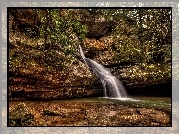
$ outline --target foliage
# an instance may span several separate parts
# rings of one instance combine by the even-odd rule
[[[85,37],[86,32],[87,34],[87,30],[86,26],[81,24],[77,19],[73,17],[73,10],[67,10],[51,9],[48,9],[44,10],[40,10],[38,11],[41,16],[40,36],[45,39],[45,40],[44,44],[47,46],[44,46],[50,48],[52,47],[47,45],[51,45],[54,44],[58,45],[56,47],[60,49],[66,58],[65,57],[66,61],[71,62],[73,56],[74,57],[75,56],[78,43],[82,41]],[[60,63],[64,63],[59,60],[57,61]],[[47,62],[54,61],[50,59],[50,60]],[[52,53],[54,52],[50,52],[48,53]],[[53,64],[55,63],[50,62]],[[50,54],[51,56],[53,55],[51,54]],[[45,16],[44,14],[45,12]]]
[[[170,70],[171,70],[171,36],[171,10],[169,9],[131,9],[129,10],[123,10],[123,14],[119,12],[119,16],[123,17],[122,18],[120,22],[118,20],[118,24],[115,28],[113,32],[114,34],[114,40],[116,55],[115,54],[116,59],[124,61],[135,62],[140,63],[142,69],[148,69],[147,65],[153,63],[151,64],[159,63],[165,65],[170,65],[167,68],[168,76],[172,75],[171,74]]]

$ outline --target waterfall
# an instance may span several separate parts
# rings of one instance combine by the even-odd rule
[[[104,92],[104,96],[106,97],[115,98],[126,98],[127,96],[126,90],[124,86],[118,78],[116,77],[102,65],[91,59],[87,58],[86,58],[80,45],[79,44],[79,48],[80,54],[84,62],[88,67],[92,69],[95,74],[99,77],[102,83],[103,88]]]

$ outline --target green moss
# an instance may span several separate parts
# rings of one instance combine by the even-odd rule
[[[9,126],[28,126],[33,120],[34,116],[28,109],[24,103],[21,103],[11,109],[9,115]]]

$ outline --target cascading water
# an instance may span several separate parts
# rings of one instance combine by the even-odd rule
[[[102,83],[103,88],[105,97],[116,98],[126,98],[127,96],[127,94],[125,88],[118,78],[112,75],[105,67],[91,59],[85,57],[82,49],[80,45],[79,44],[79,48],[81,56],[85,64],[92,69],[95,74],[99,77]]]

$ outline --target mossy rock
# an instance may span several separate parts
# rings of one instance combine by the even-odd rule
[[[28,108],[24,103],[21,103],[19,104],[11,109],[10,108],[9,117],[9,126],[26,126],[30,124],[33,120],[34,119],[34,115],[30,112]]]

